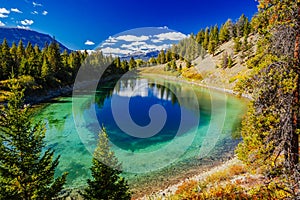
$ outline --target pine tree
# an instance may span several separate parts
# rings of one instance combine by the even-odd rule
[[[127,60],[123,60],[121,63],[121,67],[124,72],[127,72],[129,70],[129,66]]]
[[[221,43],[223,43],[229,41],[229,32],[227,24],[226,23],[222,25],[220,31],[219,38]]]
[[[170,49],[168,51],[167,49],[166,56],[166,62],[170,62],[172,59],[172,53]]]
[[[205,29],[205,31],[204,40],[202,45],[204,49],[208,50],[206,49],[208,49],[209,39],[209,33],[210,31],[208,27]]]
[[[156,59],[153,57],[151,57],[148,62],[149,62],[150,66],[152,66],[156,64]]]
[[[2,67],[3,78],[6,79],[11,75],[12,71],[13,63],[13,59],[10,52],[10,47],[9,47],[6,39],[4,39],[2,44],[1,46],[1,50],[0,63],[1,69]]]
[[[90,200],[116,200],[123,199],[121,200],[131,199],[131,195],[129,191],[129,187],[125,179],[120,176],[121,172],[121,166],[114,154],[110,148],[109,139],[105,129],[103,127],[99,135],[99,141],[94,153],[93,164],[91,168],[93,180],[88,179],[88,186],[85,190],[83,194],[82,194],[85,199]]]
[[[166,59],[165,52],[164,50],[161,50],[159,54],[157,59],[160,65],[161,64],[165,64],[166,63]]]
[[[297,199],[300,195],[299,136],[300,125],[299,94],[300,82],[299,78],[300,74],[299,70],[300,62],[299,52],[300,48],[300,2],[285,0],[281,1],[273,0],[259,0],[259,13],[254,24],[259,29],[258,31],[265,42],[261,49],[264,49],[263,56],[259,61],[260,71],[251,80],[251,89],[254,95],[254,99],[250,107],[242,128],[242,134],[244,141],[239,146],[237,151],[239,158],[254,168],[265,168],[269,178],[274,178],[281,181],[278,189],[283,188],[291,194],[290,199]]]
[[[54,41],[49,45],[48,50],[46,54],[47,54],[48,61],[51,69],[55,74],[59,73],[62,68],[62,59],[60,55],[60,49],[59,44]]]
[[[240,52],[241,51],[241,47],[242,45],[240,41],[240,37],[239,39],[238,37],[234,39],[234,53],[236,54]]]
[[[24,107],[23,99],[24,95],[15,79],[13,79],[10,86],[11,94],[8,100],[7,107],[2,109],[0,119],[0,127],[1,133],[0,142],[0,199],[28,200],[51,199],[57,196],[62,189],[66,179],[66,174],[58,178],[54,179],[55,168],[56,168],[59,162],[59,156],[53,160],[54,156],[54,151],[44,149],[45,145],[44,141],[45,135],[45,127],[42,123],[34,124],[31,122],[28,107]]]
[[[132,70],[136,68],[137,66],[137,64],[134,58],[132,57],[131,56],[129,63],[129,70]]]
[[[300,31],[298,27],[300,26],[300,4],[292,1],[275,1],[277,0],[265,1],[261,0],[259,6],[260,12],[258,18],[267,19],[268,23],[259,27],[266,30],[260,32],[268,34],[264,37],[266,38],[275,37],[275,42],[267,44],[266,46],[268,57],[274,57],[273,62],[267,65],[264,70],[269,70],[270,66],[274,68],[279,67],[276,71],[286,69],[288,72],[283,73],[278,79],[278,84],[284,84],[287,88],[285,89],[292,89],[293,96],[292,107],[288,112],[287,116],[289,116],[292,123],[290,124],[291,130],[286,130],[285,134],[290,134],[290,140],[282,140],[280,141],[287,143],[279,150],[291,154],[286,156],[287,162],[295,166],[299,163],[299,140],[298,131],[300,127],[299,114],[299,74],[299,67]],[[261,77],[268,80],[273,79],[272,73],[266,74],[266,77]],[[293,84],[288,87],[289,77],[294,77],[293,78]],[[265,98],[267,98],[267,95],[263,96],[260,96],[256,99],[261,101]],[[259,93],[264,93],[267,88],[260,86],[261,90]],[[264,31],[272,29],[273,35],[270,35],[270,31]],[[295,15],[291,14],[290,10],[294,10],[293,13],[298,13]],[[280,47],[285,43],[286,49]],[[274,134],[269,130],[270,137]],[[289,73],[288,77],[285,77],[285,73]],[[272,100],[277,101],[280,96]],[[264,109],[270,109],[273,107],[268,107]],[[291,35],[287,34],[291,31]],[[276,35],[280,35],[280,37],[276,37]],[[285,99],[284,102],[288,102]],[[274,142],[279,142],[275,140]]]
[[[41,78],[46,80],[51,74],[51,73],[48,61],[46,61],[48,60],[44,58],[43,60],[43,64],[41,70]]]
[[[216,45],[220,44],[219,43],[219,30],[218,25],[215,25],[212,30],[210,37],[215,41]]]
[[[237,37],[243,37],[244,35],[244,31],[246,22],[248,22],[248,20],[244,14],[243,13],[237,22],[236,25],[236,29]]]
[[[197,34],[196,38],[196,42],[199,44],[202,44],[204,40],[205,32],[202,28]]]
[[[215,44],[217,44],[215,40],[214,39],[210,39],[208,47],[208,52],[214,56],[215,54],[216,49],[217,45]]]
[[[18,44],[17,51],[17,56],[20,63],[21,59],[25,56],[25,51],[24,46],[22,40],[20,40]]]
[[[231,39],[237,36],[236,35],[235,25],[232,21],[231,19],[228,19],[226,23],[225,23],[228,28],[229,34],[229,38]]]

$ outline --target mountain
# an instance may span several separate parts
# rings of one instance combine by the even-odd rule
[[[139,51],[132,54],[130,54],[126,56],[124,56],[120,57],[124,60],[125,60],[129,61],[131,58],[132,57],[135,59],[140,59],[146,61],[147,61],[151,58],[153,57],[155,58],[159,55],[160,51],[158,50],[154,50],[156,51],[143,52]]]
[[[16,28],[14,28],[0,27],[0,42],[2,43],[5,38],[10,46],[11,46],[14,41],[17,45],[20,40],[22,40],[24,45],[26,46],[28,42],[30,42],[34,45],[38,45],[41,49],[45,47],[45,43],[50,43],[55,39],[49,35],[41,33],[31,30]],[[71,52],[72,51],[62,44],[60,42],[56,41],[60,46],[62,53],[65,49],[69,52]]]
[[[104,55],[118,56],[124,59],[129,59],[127,58],[133,57],[136,59],[140,59],[147,60],[158,55],[160,50],[165,50],[170,48],[174,44],[179,44],[177,43],[188,36],[177,31],[172,30],[167,27],[147,27],[145,28],[141,28],[129,30],[110,37],[102,43],[101,43],[97,49],[102,51]]]

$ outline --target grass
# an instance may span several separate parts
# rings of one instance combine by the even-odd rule
[[[165,71],[164,69],[165,65],[158,65],[156,66],[150,67],[138,68],[138,73],[141,74],[157,74],[161,75],[172,76],[176,77],[180,75],[181,74],[177,71]]]

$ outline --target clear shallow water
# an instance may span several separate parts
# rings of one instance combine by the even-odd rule
[[[78,187],[84,185],[89,176],[93,150],[97,142],[99,127],[103,124],[106,128],[113,146],[112,147],[118,158],[122,162],[125,175],[130,179],[142,179],[152,173],[162,172],[171,165],[185,170],[194,167],[195,161],[198,163],[208,159],[219,159],[236,145],[236,139],[232,138],[233,133],[239,128],[240,121],[246,109],[246,101],[218,92],[183,83],[155,79],[133,78],[104,84],[100,86],[95,96],[83,93],[75,97],[65,97],[59,98],[55,101],[45,105],[36,112],[35,119],[45,121],[47,125],[47,132],[46,139],[48,147],[53,148],[57,155],[61,155],[57,173],[69,172],[68,181],[68,187]],[[162,127],[155,136],[142,138],[147,134],[142,130],[134,135],[127,134],[131,126],[130,122],[125,120],[127,116],[123,113],[128,110],[133,123],[140,128],[147,126],[158,118],[157,127],[163,119],[165,113],[167,117]],[[155,104],[165,112],[158,109],[152,117],[152,122],[148,112]],[[125,125],[117,121],[116,118],[126,121]]]

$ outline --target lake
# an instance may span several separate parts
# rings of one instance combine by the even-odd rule
[[[79,187],[85,185],[86,179],[90,177],[92,154],[97,143],[98,135],[101,125],[105,126],[114,151],[123,167],[124,175],[129,181],[133,187],[144,186],[158,181],[162,184],[178,177],[183,177],[203,166],[209,166],[215,162],[220,162],[231,156],[240,139],[238,132],[241,120],[246,111],[248,101],[234,96],[190,84],[154,78],[133,78],[123,78],[117,81],[99,84],[97,91],[82,90],[73,96],[61,97],[40,106],[37,110],[34,117],[35,120],[44,120],[47,128],[46,141],[47,147],[54,149],[56,155],[61,155],[60,162],[56,172],[57,176],[65,171],[69,172],[67,183],[68,187]]]

